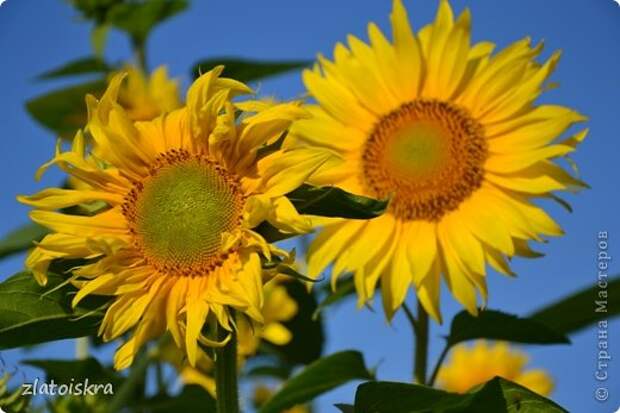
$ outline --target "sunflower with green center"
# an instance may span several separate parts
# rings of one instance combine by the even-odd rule
[[[471,313],[477,314],[479,300],[486,301],[487,291],[485,276],[487,264],[503,274],[513,274],[506,260],[514,256],[536,256],[527,243],[562,234],[562,230],[547,213],[533,202],[538,198],[556,198],[554,191],[577,190],[585,186],[555,162],[573,151],[586,135],[585,130],[563,140],[558,139],[574,124],[586,118],[568,107],[535,104],[560,57],[557,52],[541,65],[534,59],[541,54],[542,45],[531,46],[529,39],[520,40],[495,54],[493,42],[470,43],[470,11],[465,10],[456,20],[448,1],[441,0],[435,21],[414,33],[401,0],[394,0],[392,16],[392,42],[372,22],[368,28],[370,45],[350,35],[347,45],[337,43],[332,61],[320,55],[314,69],[303,72],[304,83],[317,104],[307,106],[313,117],[295,122],[286,144],[289,164],[301,163],[321,152],[331,154],[329,159],[322,158],[310,182],[317,185],[334,185],[353,193],[390,200],[387,214],[369,221],[336,219],[327,223],[311,245],[308,255],[309,274],[316,277],[332,263],[333,283],[344,272],[353,272],[360,306],[370,300],[380,279],[385,312],[390,319],[403,302],[410,285],[414,285],[421,304],[437,321],[441,321],[439,301],[441,276],[456,299]]]
[[[521,385],[543,396],[549,396],[554,387],[553,380],[544,370],[538,369],[525,370],[528,363],[528,357],[525,353],[510,347],[507,343],[501,342],[495,344],[480,340],[470,347],[462,344],[455,347],[449,361],[441,367],[438,373],[438,386],[450,392],[464,393],[479,385],[483,384],[497,376],[501,377]]]
[[[32,270],[38,282],[45,285],[49,264],[55,259],[83,259],[86,263],[74,269],[70,281],[80,288],[73,301],[74,306],[90,294],[114,296],[98,331],[105,341],[113,340],[133,329],[133,334],[115,354],[115,365],[119,370],[130,365],[136,353],[145,342],[169,331],[177,345],[185,351],[190,364],[196,365],[199,344],[217,346],[225,343],[214,341],[202,333],[205,322],[218,325],[230,332],[234,327],[231,308],[258,322],[262,322],[263,288],[262,260],[276,255],[288,260],[287,254],[271,245],[252,229],[265,220],[284,232],[296,233],[309,231],[308,219],[300,216],[284,195],[308,177],[301,173],[295,176],[278,168],[274,161],[281,153],[263,150],[278,140],[293,121],[307,115],[297,102],[278,104],[254,101],[232,104],[231,98],[252,91],[235,80],[220,77],[223,68],[219,67],[198,78],[187,92],[187,105],[149,121],[132,121],[117,100],[123,76],[115,76],[100,101],[87,95],[89,118],[87,130],[92,138],[92,150],[88,153],[82,132],[76,135],[71,150],[63,153],[59,144],[55,157],[38,171],[38,175],[53,164],[86,185],[86,189],[46,189],[36,195],[19,197],[20,201],[36,208],[30,215],[34,221],[49,228],[53,233],[44,238],[28,256],[26,266]],[[106,204],[91,216],[78,216],[59,209],[97,202]]]

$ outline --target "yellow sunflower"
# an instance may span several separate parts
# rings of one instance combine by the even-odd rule
[[[133,66],[127,66],[122,71],[127,74],[127,78],[119,90],[118,95],[118,103],[125,108],[127,116],[134,121],[143,121],[150,120],[162,114],[170,112],[182,106],[180,98],[178,79],[169,79],[166,66],[160,66],[153,71],[150,75],[145,74],[141,69]],[[113,73],[112,77],[118,75]]]
[[[307,113],[296,103],[273,104],[251,101],[232,105],[230,98],[252,91],[237,81],[220,77],[223,67],[218,67],[197,79],[187,93],[187,106],[148,121],[132,122],[117,99],[123,76],[115,76],[100,101],[88,95],[89,121],[87,127],[93,141],[92,152],[87,154],[82,133],[76,135],[71,150],[64,153],[58,145],[56,156],[39,170],[38,175],[53,164],[91,187],[85,190],[50,188],[31,196],[18,197],[20,201],[37,208],[30,213],[32,220],[51,229],[52,233],[44,238],[28,256],[26,263],[40,284],[45,284],[48,267],[54,259],[85,259],[86,263],[74,269],[71,281],[80,288],[73,301],[74,306],[90,294],[114,296],[98,331],[105,341],[112,340],[133,329],[134,333],[115,355],[115,366],[119,369],[129,366],[139,348],[148,340],[169,331],[177,346],[185,350],[190,364],[196,365],[199,341],[205,345],[220,345],[201,334],[205,321],[217,323],[225,330],[232,331],[231,308],[260,323],[263,300],[261,259],[276,255],[286,258],[286,254],[268,243],[253,229],[265,219],[283,232],[307,232],[309,224],[283,195],[305,180],[305,175],[278,170],[273,161],[280,153],[261,150],[276,141],[292,122]],[[100,201],[106,205],[91,216],[79,216],[54,210]]]
[[[560,142],[556,141],[570,126],[586,118],[575,111],[559,105],[535,105],[560,57],[557,52],[541,65],[534,60],[541,53],[542,45],[532,46],[527,37],[494,54],[491,42],[470,43],[470,13],[467,9],[455,20],[449,1],[441,0],[435,21],[415,33],[409,24],[407,13],[400,0],[395,0],[391,17],[393,36],[390,42],[375,24],[368,25],[370,45],[350,35],[348,45],[336,44],[333,61],[319,55],[316,67],[303,73],[303,81],[316,103],[307,107],[314,117],[296,122],[285,145],[291,165],[322,153],[330,154],[310,180],[315,185],[335,185],[350,192],[390,200],[387,214],[372,220],[332,220],[313,241],[308,254],[309,274],[315,277],[332,264],[332,280],[347,271],[353,272],[360,305],[370,300],[380,279],[385,312],[390,319],[403,302],[410,285],[414,285],[421,304],[436,320],[441,321],[439,299],[441,275],[455,298],[471,313],[477,313],[478,293],[485,303],[487,294],[485,275],[487,264],[503,274],[512,274],[506,259],[515,256],[535,256],[527,241],[562,235],[562,230],[544,210],[532,202],[537,198],[555,198],[554,191],[580,189],[585,185],[554,162],[573,151],[586,135],[585,130]]]
[[[484,383],[497,376],[501,377],[521,385],[543,396],[548,396],[552,392],[554,385],[549,375],[543,370],[537,369],[525,370],[529,357],[524,353],[512,348],[506,343],[491,344],[482,340],[477,342],[471,347],[464,345],[459,345],[454,348],[449,362],[441,367],[438,374],[438,386],[450,392],[464,393],[476,386]]]

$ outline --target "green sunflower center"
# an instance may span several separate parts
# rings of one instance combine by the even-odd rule
[[[124,210],[129,219],[131,230],[135,237],[137,246],[142,250],[147,260],[163,271],[189,275],[206,270],[221,261],[222,253],[222,235],[238,227],[243,205],[243,197],[237,179],[216,163],[204,157],[192,156],[187,152],[173,151],[160,156],[145,181],[136,185],[128,197]]]
[[[487,148],[482,126],[470,116],[467,111],[451,103],[436,100],[420,99],[405,104],[382,118],[376,125],[365,145],[362,161],[363,165],[363,180],[374,195],[378,197],[392,196],[390,211],[403,220],[424,220],[437,221],[448,212],[454,210],[483,183],[483,164],[487,157]]]

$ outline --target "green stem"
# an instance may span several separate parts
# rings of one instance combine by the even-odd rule
[[[216,395],[217,397],[217,413],[239,413],[238,381],[237,370],[237,339],[235,330],[230,333],[221,328],[218,328],[218,340],[224,340],[228,334],[232,334],[229,342],[222,348],[216,349],[215,366]]]
[[[421,304],[418,302],[418,314],[415,331],[415,360],[414,377],[418,384],[426,384],[429,334],[429,319],[428,315]]]
[[[145,41],[146,40],[134,37],[132,39],[132,46],[136,62],[142,71],[146,73],[148,68],[147,69],[146,46]]]
[[[433,386],[435,382],[440,368],[449,351],[450,347],[447,343],[437,361],[428,384],[431,386]]]
[[[89,356],[89,338],[87,337],[79,337],[81,338],[77,338],[75,342],[76,346],[76,359],[81,360],[87,359]]]

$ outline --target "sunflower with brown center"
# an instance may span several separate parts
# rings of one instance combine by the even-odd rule
[[[41,284],[45,284],[49,265],[55,259],[83,259],[85,263],[74,269],[70,281],[80,288],[73,301],[74,306],[91,294],[114,296],[99,329],[105,341],[113,340],[133,329],[133,336],[116,352],[115,365],[119,370],[131,364],[135,354],[145,342],[169,331],[178,347],[183,348],[191,365],[196,365],[199,344],[217,346],[225,343],[215,341],[204,334],[203,326],[216,324],[231,332],[234,327],[230,309],[235,309],[257,322],[262,322],[263,280],[262,259],[270,259],[274,254],[286,259],[286,253],[271,245],[252,228],[266,220],[283,232],[298,233],[309,231],[309,221],[299,215],[284,195],[308,177],[276,169],[273,162],[281,153],[260,150],[276,141],[293,121],[307,115],[297,102],[280,104],[252,101],[233,104],[230,99],[237,95],[252,92],[246,86],[233,80],[220,77],[221,66],[197,79],[188,92],[186,106],[148,121],[133,121],[117,99],[123,76],[115,76],[100,101],[88,95],[89,120],[87,129],[92,138],[92,146],[89,152],[82,133],[76,135],[71,150],[63,153],[59,144],[55,157],[41,168],[39,175],[51,165],[56,165],[84,185],[79,189],[50,188],[31,196],[19,197],[20,201],[35,207],[30,218],[52,230],[28,256],[26,264]],[[105,204],[91,216],[72,215],[64,208],[91,203]]]
[[[541,64],[535,60],[543,46],[532,46],[529,39],[520,40],[495,54],[492,42],[470,43],[470,13],[466,9],[456,20],[448,1],[441,0],[435,21],[415,33],[409,23],[407,13],[400,0],[395,0],[391,17],[393,35],[391,41],[371,22],[368,30],[370,45],[350,35],[347,46],[337,43],[332,61],[320,55],[316,67],[303,73],[304,84],[317,103],[307,106],[313,117],[295,122],[286,144],[289,165],[327,152],[309,182],[318,185],[335,185],[353,193],[390,200],[387,214],[369,221],[336,219],[328,221],[309,249],[309,274],[315,277],[332,264],[333,283],[344,272],[353,272],[360,306],[370,300],[380,279],[384,308],[389,319],[402,304],[412,284],[423,307],[440,322],[439,294],[442,276],[453,295],[470,312],[476,314],[480,298],[486,302],[486,264],[505,274],[513,274],[506,260],[516,255],[535,256],[527,242],[563,234],[559,226],[534,202],[536,198],[555,198],[554,191],[581,189],[585,185],[565,171],[555,160],[571,153],[587,134],[585,130],[561,141],[560,137],[574,124],[585,120],[584,116],[564,106],[535,104],[558,60],[558,52]]]

